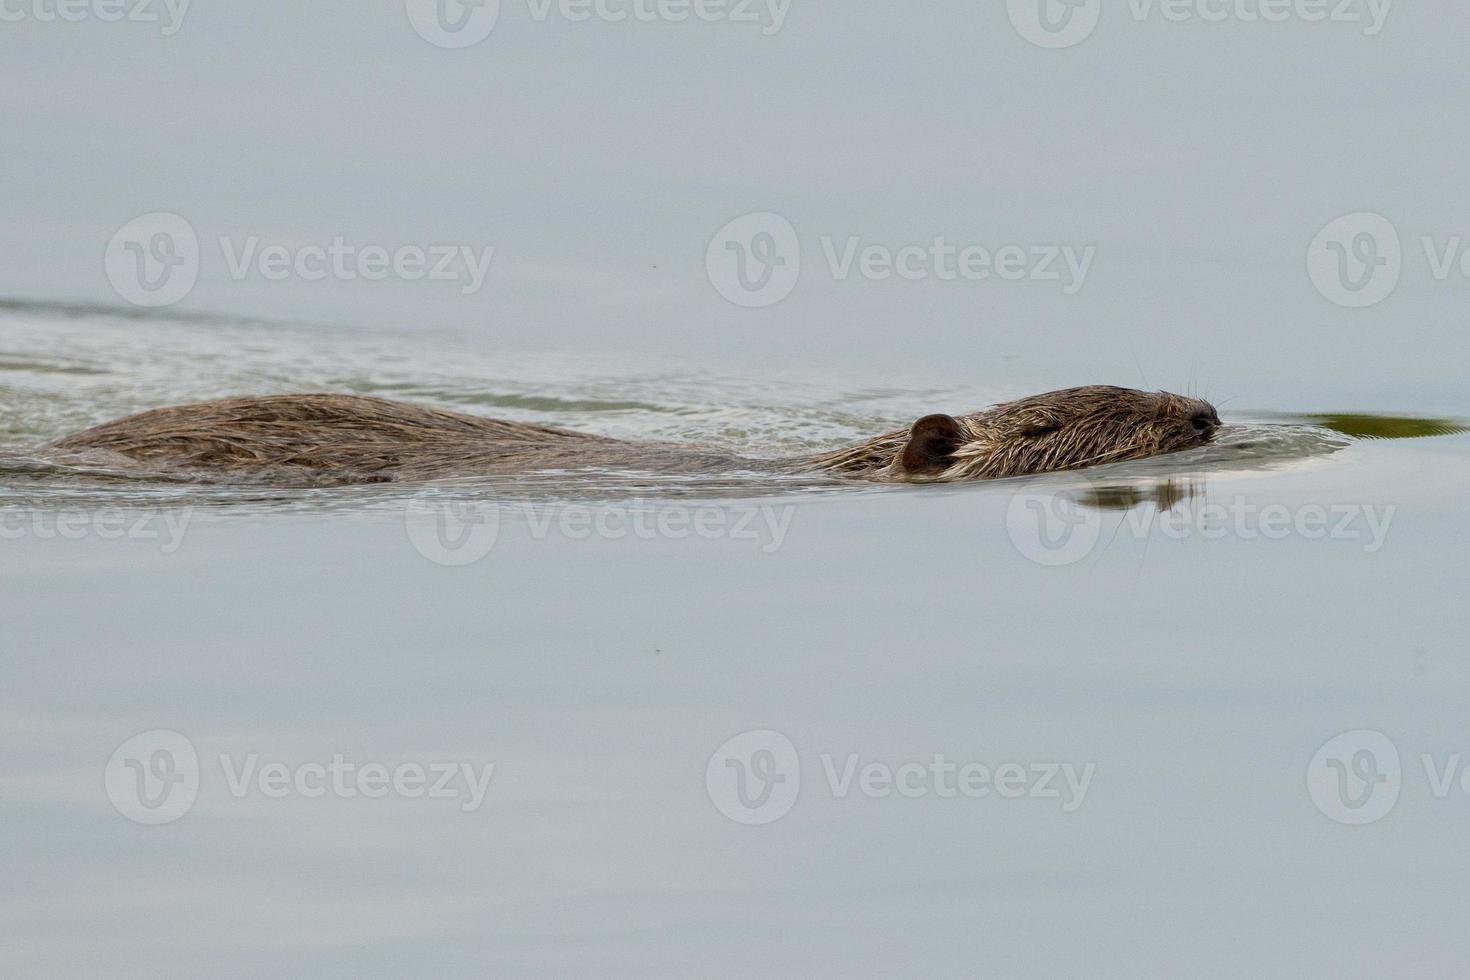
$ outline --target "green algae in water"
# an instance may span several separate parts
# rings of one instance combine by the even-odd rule
[[[1254,417],[1273,421],[1309,424],[1355,438],[1366,439],[1396,439],[1434,437],[1470,432],[1470,420],[1445,418],[1397,416],[1367,413],[1293,413],[1267,412],[1263,413],[1251,413]]]
[[[1309,414],[1299,417],[1327,428],[1356,438],[1391,439],[1428,437],[1470,432],[1470,425],[1462,421],[1447,419],[1399,417],[1364,414]]]

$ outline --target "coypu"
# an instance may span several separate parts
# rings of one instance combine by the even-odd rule
[[[787,473],[817,473],[876,482],[937,483],[1019,476],[1165,454],[1209,443],[1221,422],[1208,402],[1164,392],[1153,393],[1108,386],[1084,386],[1032,396],[966,415],[927,415],[908,426],[841,450],[803,457],[759,461],[668,443],[638,443],[534,424],[503,421],[364,396],[311,394],[226,399],[147,411],[89,429],[51,444],[66,453],[103,453],[138,464],[194,474],[253,475],[345,483],[533,472],[597,466],[664,472],[739,469]]]

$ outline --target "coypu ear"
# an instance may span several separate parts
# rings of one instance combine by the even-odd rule
[[[934,414],[919,419],[912,426],[908,440],[899,455],[899,461],[906,472],[921,474],[939,473],[953,462],[953,454],[964,441],[958,421],[948,415]]]

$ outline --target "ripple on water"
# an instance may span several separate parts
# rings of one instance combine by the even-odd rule
[[[738,455],[771,457],[807,454],[885,431],[933,410],[970,411],[1000,399],[1000,394],[945,388],[864,387],[821,376],[732,378],[701,370],[650,370],[647,361],[490,352],[444,342],[227,318],[142,316],[138,311],[0,301],[0,320],[8,345],[0,355],[0,390],[8,409],[0,425],[0,501],[31,506],[182,505],[277,510],[367,510],[396,506],[426,488],[409,484],[295,489],[140,478],[127,470],[59,465],[26,451],[73,431],[146,408],[236,394],[334,390],[419,401],[457,410],[564,426],[620,438],[705,444]],[[1467,431],[1453,421],[1341,414],[1259,417],[1224,428],[1214,445],[1168,456],[1051,475],[1052,485],[1151,485],[1166,479],[1191,480],[1229,471],[1278,469],[1329,456],[1360,438],[1404,437]],[[708,499],[777,495],[903,492],[902,488],[742,471],[671,476],[593,469],[524,477],[434,482],[435,494],[536,500],[696,496]],[[1013,490],[1013,481],[997,481],[963,491]]]

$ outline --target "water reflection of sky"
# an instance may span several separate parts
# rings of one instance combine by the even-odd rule
[[[744,540],[570,540],[506,520],[490,555],[462,569],[434,565],[412,549],[400,521],[200,520],[172,556],[145,542],[9,540],[0,609],[14,639],[5,652],[3,918],[10,926],[6,970],[17,975],[159,976],[155,954],[166,947],[177,974],[354,976],[528,974],[685,975],[718,956],[723,975],[833,975],[887,968],[950,976],[986,964],[1010,974],[1163,972],[1211,956],[1262,971],[1302,956],[1389,973],[1405,957],[1447,970],[1458,957],[1448,919],[1466,899],[1455,856],[1464,799],[1434,797],[1416,758],[1463,750],[1463,528],[1464,438],[1355,445],[1350,488],[1340,468],[1211,478],[1207,496],[1287,506],[1397,504],[1389,535],[1372,555],[1356,540],[1113,533],[1075,563],[1049,567],[1028,559],[1009,493],[922,492],[800,504],[778,551]],[[498,764],[484,809],[471,815],[435,800],[237,799],[207,771],[195,809],[174,825],[141,828],[117,815],[100,789],[100,766],[125,737],[160,726],[187,733],[205,759],[462,758]],[[821,757],[875,760],[1073,761],[1098,767],[1084,805],[1071,814],[1044,800],[835,797]],[[1388,820],[1352,832],[1313,809],[1302,775],[1314,751],[1333,734],[1365,726],[1389,733],[1404,756],[1404,794]],[[796,808],[770,826],[738,827],[713,807],[703,780],[709,753],[735,732],[775,728],[799,749],[804,783]],[[1398,924],[1359,943],[1343,927],[1364,914]],[[985,941],[955,942],[962,927]]]

